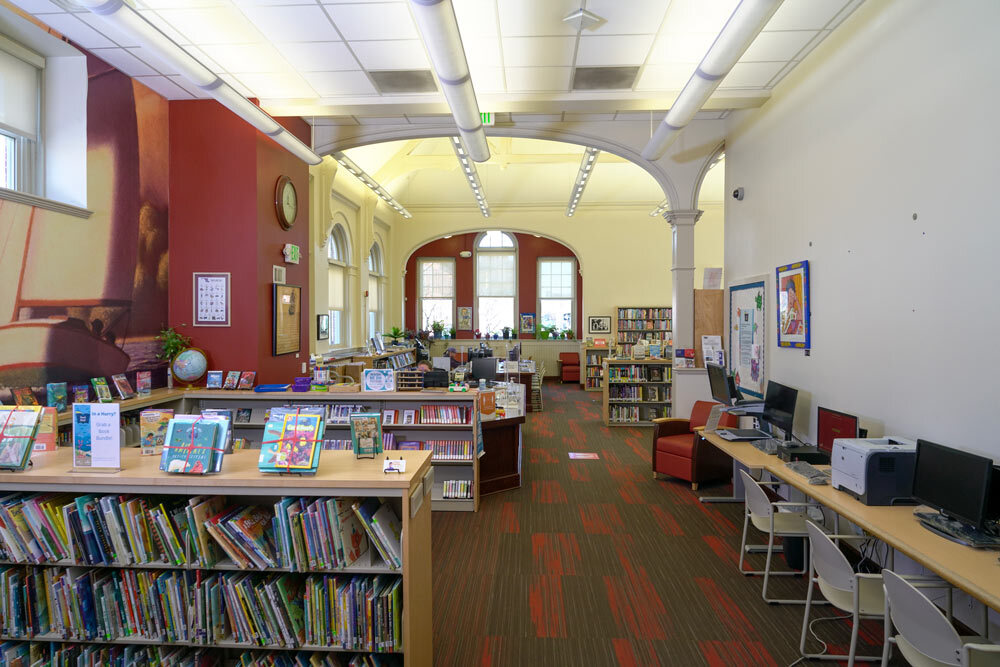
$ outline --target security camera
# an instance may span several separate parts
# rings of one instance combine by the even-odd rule
[[[734,189],[732,193],[733,198],[741,202],[744,198],[744,187],[739,187]]]

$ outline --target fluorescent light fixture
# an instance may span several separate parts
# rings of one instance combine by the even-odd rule
[[[451,0],[409,0],[412,13],[438,79],[468,153],[477,163],[489,160],[490,154],[455,13]]]
[[[585,189],[587,183],[592,173],[592,168],[599,153],[599,149],[591,147],[587,147],[576,179],[575,184],[566,212],[566,217],[572,217]]]
[[[479,206],[483,217],[489,218],[490,210],[482,190],[475,164],[471,162],[465,157],[462,142],[462,138],[453,136],[450,140],[457,157],[464,170],[464,174],[467,179]]]
[[[780,5],[783,0],[742,0],[727,22],[643,150],[642,157],[650,161],[660,159],[678,135],[705,103],[763,28]]]
[[[149,51],[158,59],[172,66],[189,81],[301,160],[311,165],[319,165],[323,159],[308,146],[283,127],[272,117],[239,93],[172,40],[132,7],[121,0],[79,0],[79,4],[86,8],[115,30],[135,38],[138,44]]]
[[[665,198],[653,211],[649,213],[649,217],[661,217],[668,210],[669,206],[669,201]]]
[[[400,204],[379,184],[375,181],[345,154],[342,152],[336,152],[332,155],[336,161],[359,180],[368,187],[381,199],[398,212],[406,219],[412,218],[412,215]]]

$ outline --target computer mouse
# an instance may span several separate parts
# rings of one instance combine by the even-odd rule
[[[820,476],[809,478],[808,483],[811,485],[824,485],[829,483],[829,481],[826,477]]]

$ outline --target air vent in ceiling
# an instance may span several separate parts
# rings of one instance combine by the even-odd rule
[[[639,70],[639,66],[626,66],[622,67],[578,67],[575,71],[573,86],[573,90],[610,90],[631,89],[634,83]]]
[[[437,89],[432,72],[428,70],[385,70],[381,71],[370,71],[371,76],[378,91],[384,94],[419,93],[436,92]]]

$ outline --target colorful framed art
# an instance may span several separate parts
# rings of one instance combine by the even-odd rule
[[[811,305],[809,297],[809,262],[806,260],[778,267],[776,273],[777,307],[777,347],[801,349],[810,349],[810,313]]]
[[[472,330],[472,307],[457,307],[457,323],[456,330]]]
[[[231,274],[219,272],[193,272],[193,326],[206,326],[227,327],[231,326],[231,303],[230,298]]]
[[[766,276],[759,276],[732,283],[729,287],[729,370],[734,376],[738,388],[741,394],[763,399],[765,385],[766,339]]]
[[[526,334],[531,334],[535,333],[535,313],[520,313],[519,326],[519,333]]]

